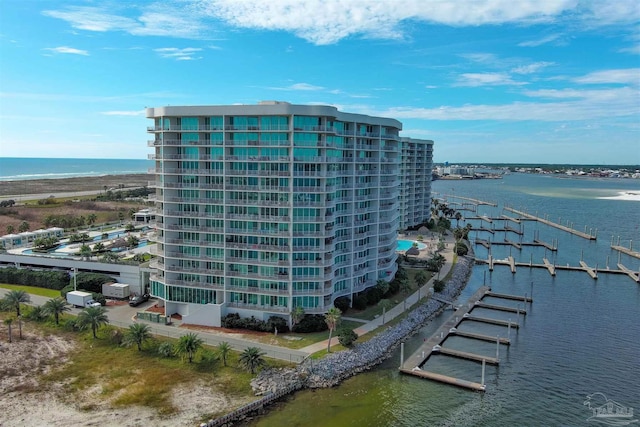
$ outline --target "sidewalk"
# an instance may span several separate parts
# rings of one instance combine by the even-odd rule
[[[452,235],[447,235],[445,239],[446,247],[441,253],[445,258],[445,263],[441,269],[439,277],[444,278],[449,273],[453,266],[453,249],[455,241]],[[433,287],[433,282],[437,277],[432,277],[423,287],[406,298],[406,307],[408,309],[429,293],[429,289]],[[378,328],[383,325],[383,316],[380,316],[354,329],[359,337]],[[386,312],[384,318],[385,324],[403,314],[405,304],[403,299],[399,303]],[[299,350],[311,354],[326,349],[328,344],[328,339],[321,342],[314,343]],[[332,346],[338,343],[337,337],[333,336],[331,344]],[[358,318],[352,320],[361,321]]]

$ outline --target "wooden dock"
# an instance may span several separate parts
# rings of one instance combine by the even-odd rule
[[[494,357],[490,357],[462,351],[437,346],[433,350],[434,353],[439,353],[445,355],[462,359],[469,360],[482,363],[483,359],[487,364],[494,365],[499,365],[499,360]]]
[[[487,296],[504,299],[528,302],[532,303],[533,301],[531,297],[525,297],[514,295],[498,293],[488,291],[484,294]]]
[[[464,320],[476,321],[478,322],[508,327],[509,326],[513,328],[518,329],[520,325],[516,322],[512,322],[496,319],[477,316],[467,314],[464,316]]]
[[[584,269],[591,277],[591,278],[595,280],[598,278],[597,273],[597,271],[588,266],[585,262],[581,260],[579,263]]]
[[[424,371],[417,367],[411,370],[402,368],[401,367],[400,372],[407,374],[412,375],[439,382],[456,386],[476,391],[486,391],[486,386],[482,384],[435,373],[434,372]]]
[[[497,338],[493,336],[463,331],[459,330],[455,328],[450,331],[450,335],[454,335],[467,338],[475,339],[483,341],[495,343],[497,339],[501,342],[499,343],[505,345],[510,345],[511,343],[510,338]]]
[[[551,276],[555,276],[556,274],[555,270],[555,266],[549,262],[550,261],[546,258],[543,258],[543,261],[544,265],[548,270]]]
[[[508,211],[512,212],[524,218],[537,221],[541,223],[561,230],[580,237],[590,240],[596,240],[597,236],[581,232],[572,228],[564,226],[560,224],[521,211],[508,207],[503,208]]]
[[[485,303],[481,301],[475,302],[475,306],[479,308],[484,308],[488,309],[501,311],[515,313],[519,313],[525,315],[526,315],[526,309],[522,308],[516,308],[510,307],[491,304]]]
[[[505,307],[482,303],[482,299],[487,296],[525,302],[532,302],[532,298],[514,295],[495,293],[491,292],[489,287],[483,285],[467,302],[459,307],[436,331],[432,336],[428,339],[408,358],[404,360],[404,344],[401,345],[401,361],[400,372],[443,383],[457,386],[476,391],[485,391],[484,378],[484,364],[499,364],[498,349],[496,349],[496,358],[447,348],[441,346],[449,336],[456,336],[496,343],[497,347],[501,345],[511,345],[510,338],[496,337],[458,330],[458,325],[465,320],[472,320],[504,326],[518,328],[518,323],[469,315],[471,311],[476,307],[503,309],[510,309],[509,307]],[[481,384],[427,371],[422,368],[430,356],[435,353],[483,363],[483,383]]]
[[[629,269],[620,263],[616,264],[621,271],[622,271],[635,281],[635,282],[640,283],[640,272],[635,272]]]
[[[634,251],[632,249],[617,245],[611,245],[611,248],[615,250],[636,258],[640,258],[640,252]]]

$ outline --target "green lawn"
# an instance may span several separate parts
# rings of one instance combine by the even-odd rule
[[[19,285],[8,284],[0,283],[0,288],[12,290],[21,290],[33,295],[35,295],[53,298],[61,296],[59,290],[55,290],[31,286]]]
[[[272,334],[264,334],[258,337],[257,341],[266,344],[275,345],[292,349],[299,349],[328,339],[328,330],[324,331],[311,333],[294,333],[290,332],[276,336]],[[339,327],[345,327],[355,329],[363,324],[362,323],[348,320],[341,320]],[[333,340],[337,345],[337,338]],[[292,339],[287,339],[286,337],[294,338]]]

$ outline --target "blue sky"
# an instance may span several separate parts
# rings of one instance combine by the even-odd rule
[[[406,0],[285,0],[65,1],[5,0],[0,3],[0,157],[146,158],[148,153],[146,128],[151,122],[144,115],[145,106],[251,104],[264,100],[333,105],[344,111],[396,118],[404,123],[403,136],[435,140],[434,161],[439,162],[571,163],[578,164],[640,164],[640,3],[636,0],[458,0],[454,1]]]

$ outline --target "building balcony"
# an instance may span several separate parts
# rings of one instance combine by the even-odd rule
[[[228,307],[241,309],[254,310],[266,312],[281,313],[289,313],[288,307],[274,306],[269,306],[254,304],[250,304],[235,302],[230,302],[225,304]],[[238,292],[248,292],[245,287],[244,290],[237,289]]]

